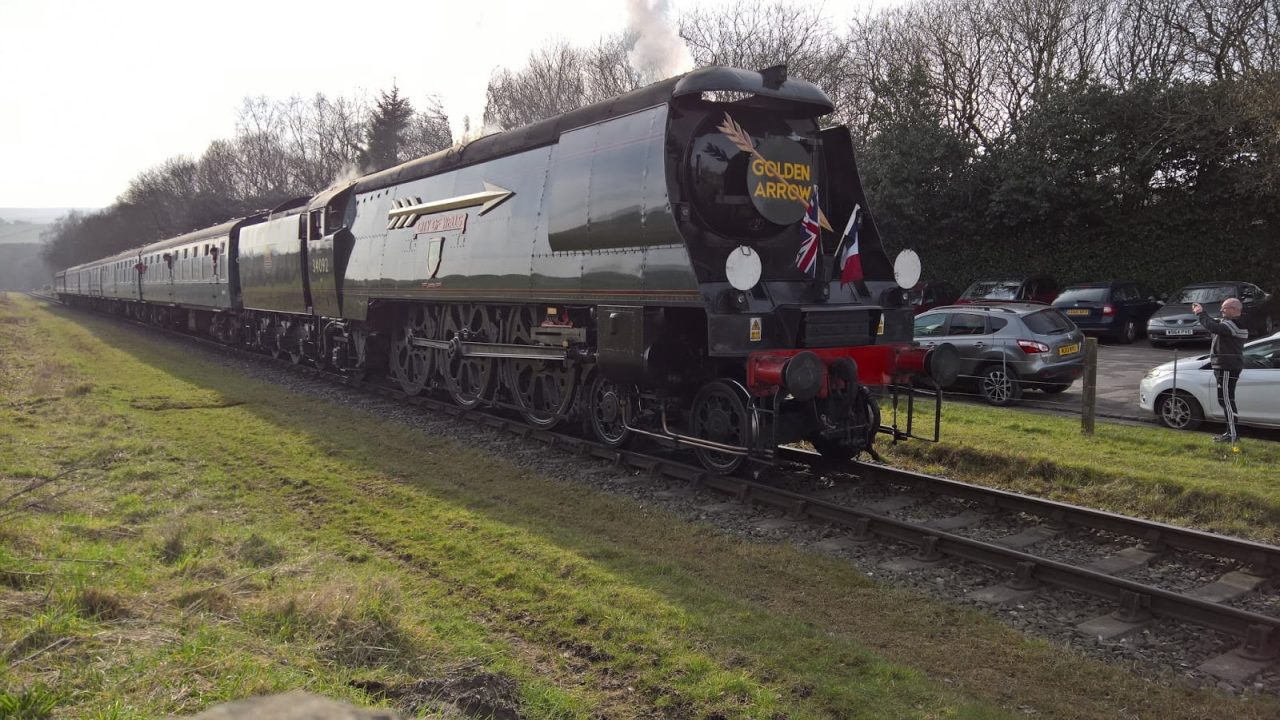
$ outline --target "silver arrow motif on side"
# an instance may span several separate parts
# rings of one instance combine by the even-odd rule
[[[422,203],[419,198],[401,198],[396,201],[396,206],[388,212],[388,229],[402,228],[412,224],[421,216],[451,210],[476,206],[482,206],[478,214],[483,215],[516,193],[486,181],[482,183],[486,189],[480,192]]]

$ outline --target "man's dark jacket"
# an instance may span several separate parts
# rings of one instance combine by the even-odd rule
[[[1238,320],[1224,319],[1220,321],[1214,320],[1203,309],[1197,316],[1201,324],[1213,334],[1211,349],[1211,366],[1215,369],[1234,370],[1239,371],[1244,369],[1243,355],[1244,343],[1248,336],[1247,330],[1239,326]]]

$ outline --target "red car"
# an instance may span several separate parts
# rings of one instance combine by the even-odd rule
[[[1059,292],[1059,285],[1051,276],[1041,275],[1024,278],[1001,279],[995,280],[982,280],[972,283],[954,303],[961,304],[979,302],[1031,302],[1051,304]]]

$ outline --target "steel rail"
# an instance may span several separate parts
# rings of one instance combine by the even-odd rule
[[[1263,576],[1280,575],[1280,547],[1240,538],[1212,533],[1031,496],[862,461],[854,461],[839,470],[874,480],[911,487],[926,492],[969,501],[990,507],[1042,517],[1055,526],[1075,526],[1136,538],[1154,550],[1171,548],[1236,560],[1247,565],[1252,574]],[[785,448],[784,457],[822,467],[820,455],[795,448]]]

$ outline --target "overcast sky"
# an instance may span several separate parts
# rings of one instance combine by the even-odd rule
[[[415,103],[431,92],[440,96],[457,134],[464,115],[482,115],[486,83],[494,67],[518,67],[530,52],[556,37],[581,45],[626,27],[625,1],[429,0],[415,2],[224,0],[211,3],[141,0],[0,0],[0,207],[99,207],[111,204],[135,174],[174,155],[200,156],[210,140],[233,136],[237,110],[246,96],[347,95],[363,90],[371,95],[396,83]],[[827,6],[843,17],[868,0],[832,0]],[[727,0],[672,0],[673,12],[701,4],[723,5]]]

